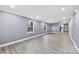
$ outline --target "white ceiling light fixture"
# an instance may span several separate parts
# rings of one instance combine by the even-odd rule
[[[38,19],[42,18],[39,16],[34,17],[37,19]]]
[[[79,9],[75,9],[75,12],[79,11],[77,10]]]
[[[10,5],[11,8],[15,8],[15,6],[14,5]]]
[[[50,23],[50,21],[48,20],[45,21],[48,23]]]
[[[66,18],[67,17],[63,17],[64,21]]]
[[[61,8],[61,11],[65,11],[65,8]]]

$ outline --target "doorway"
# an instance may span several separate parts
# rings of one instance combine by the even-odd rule
[[[68,24],[62,24],[64,25],[60,25],[60,32],[68,32]]]

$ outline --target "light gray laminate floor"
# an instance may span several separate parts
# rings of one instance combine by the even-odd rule
[[[28,40],[18,43],[14,44],[1,48],[0,49],[0,53],[9,54],[76,54],[77,53],[74,47],[72,42],[69,38],[67,33],[55,33],[57,34],[53,33],[55,34],[49,34],[39,37]]]

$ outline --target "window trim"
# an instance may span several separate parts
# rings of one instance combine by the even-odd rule
[[[34,33],[34,22],[32,21],[31,20],[30,23],[31,25],[31,22],[33,22],[33,26],[29,26],[27,26],[27,30],[28,30],[28,28],[29,27],[33,27],[33,31],[27,32],[29,31],[26,32],[29,33]]]
[[[47,30],[47,24],[44,24],[44,27],[46,27],[46,29],[44,29],[44,31],[48,31]]]

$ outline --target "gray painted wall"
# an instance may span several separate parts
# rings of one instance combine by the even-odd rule
[[[72,20],[70,23],[70,30],[69,28],[70,32],[70,35],[73,39],[79,49],[79,9],[78,12],[73,16],[71,20]]]
[[[59,32],[60,30],[60,24],[58,23],[53,23],[55,24],[50,24],[50,26],[49,27],[51,28],[49,28],[50,32]]]
[[[24,17],[12,14],[2,11],[0,11],[0,44],[2,44],[14,41],[25,38],[36,35],[48,32],[50,31],[49,28],[49,24],[47,24],[47,28],[49,29],[45,30],[44,29],[43,22],[33,20],[29,18]],[[29,21],[33,21],[34,23],[34,33],[27,33],[27,26],[29,23]]]

